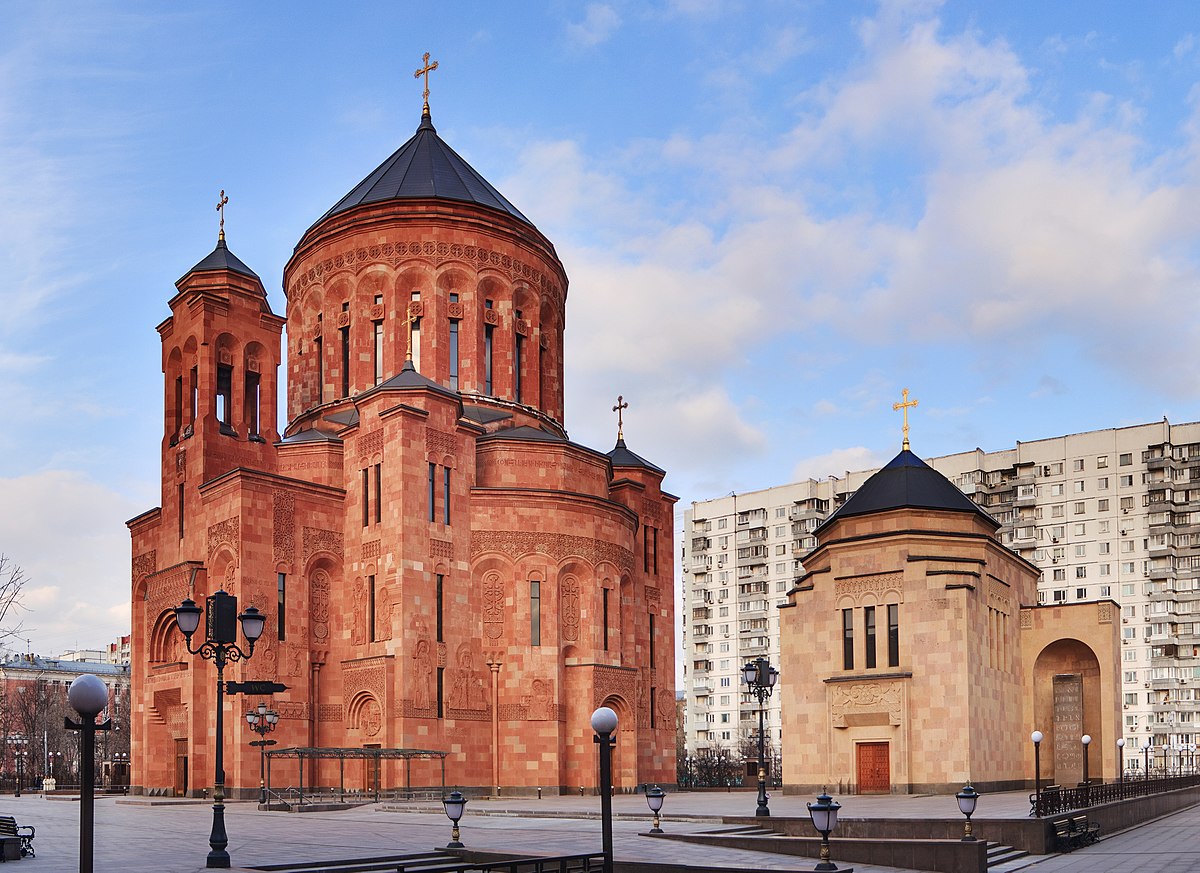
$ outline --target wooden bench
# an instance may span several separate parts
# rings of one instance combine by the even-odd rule
[[[1099,839],[1100,825],[1094,822],[1089,822],[1087,815],[1078,815],[1071,818],[1071,833],[1079,845],[1091,845]]]
[[[1054,851],[1059,852],[1069,852],[1078,846],[1071,831],[1071,821],[1067,818],[1052,821],[1055,832]]]
[[[32,844],[35,834],[35,828],[31,826],[18,826],[13,816],[0,816],[0,839],[5,840],[5,850],[3,854],[3,860],[10,860],[7,848],[10,840],[18,840],[19,850],[19,857],[37,857]]]

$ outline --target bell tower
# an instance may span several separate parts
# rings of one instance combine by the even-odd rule
[[[169,302],[172,314],[156,328],[161,336],[164,380],[164,431],[162,441],[163,522],[177,530],[181,547],[189,532],[188,520],[199,510],[197,486],[240,466],[269,472],[275,468],[275,443],[279,440],[276,401],[283,318],[272,313],[260,278],[228,249],[225,238],[222,225],[216,248],[176,282],[177,293]],[[218,210],[228,202],[222,190]]]

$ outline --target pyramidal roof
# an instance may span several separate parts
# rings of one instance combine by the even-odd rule
[[[445,199],[471,203],[503,212],[528,225],[533,226],[527,218],[438,136],[428,111],[424,111],[416,133],[318,220],[314,227],[330,217],[365,204],[407,199]]]
[[[619,467],[638,467],[650,470],[665,475],[665,471],[628,449],[623,438],[619,436],[614,448],[608,455],[614,468]]]
[[[819,526],[818,531],[837,519],[870,514],[903,508],[925,509],[976,514],[998,528],[997,522],[940,473],[933,469],[908,449],[904,449],[890,462],[871,477],[836,511]]]
[[[223,235],[221,235],[214,250],[184,274],[184,277],[196,272],[222,270],[226,270],[250,277],[261,282],[260,277],[228,249]]]

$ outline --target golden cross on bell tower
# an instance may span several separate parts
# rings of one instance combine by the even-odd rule
[[[907,413],[909,408],[918,407],[919,400],[909,400],[909,389],[905,388],[902,391],[903,402],[898,402],[893,404],[893,411],[903,411],[903,428],[902,426],[903,437],[902,450],[910,450],[909,436],[909,427]]]
[[[406,318],[408,333],[408,345],[406,355],[406,360],[410,362],[413,360],[413,349],[414,327],[420,320],[420,315],[413,311],[411,304]]]
[[[430,64],[430,52],[425,52],[423,56],[423,67],[414,72],[414,78],[420,78],[424,75],[423,106],[423,114],[429,114],[429,107],[428,98],[430,93],[428,86],[428,73],[438,68],[438,62],[434,61]]]
[[[629,408],[629,404],[624,402],[623,395],[619,395],[617,399],[617,404],[611,409],[618,414],[618,440],[623,440],[623,410]]]
[[[230,201],[222,188],[216,205],[216,209],[220,214],[219,237],[219,241],[224,241],[225,237],[224,230],[224,207]]]

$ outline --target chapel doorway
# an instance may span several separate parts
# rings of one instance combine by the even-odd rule
[[[368,794],[378,794],[381,786],[381,763],[380,758],[372,756],[363,759],[363,790]],[[364,744],[363,749],[378,749],[382,747],[380,743]]]
[[[859,794],[876,793],[891,793],[889,742],[871,742],[856,744],[857,788]]]
[[[176,738],[174,742],[174,783],[173,788],[174,796],[186,798],[188,790],[188,740],[184,738]]]

